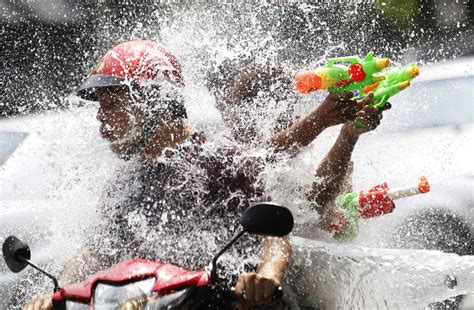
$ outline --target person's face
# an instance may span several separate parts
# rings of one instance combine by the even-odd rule
[[[97,90],[98,97],[100,106],[97,113],[97,118],[100,122],[100,132],[103,138],[112,143],[114,150],[119,151],[124,148],[128,148],[138,141],[142,131],[141,127],[142,114],[131,98],[129,90],[125,88],[119,88],[115,89],[101,89]]]
[[[289,105],[287,111],[281,112],[277,112],[279,107],[288,105],[287,95],[292,91],[291,86],[291,82],[288,82],[285,75],[279,71],[268,71],[263,68],[256,68],[250,67],[238,73],[234,78],[230,86],[222,90],[215,91],[216,106],[221,113],[224,121],[231,130],[234,137],[237,141],[248,143],[259,143],[263,133],[260,127],[265,125],[274,132],[276,132],[290,125],[291,121],[290,115],[294,106]],[[268,124],[269,120],[273,123]]]

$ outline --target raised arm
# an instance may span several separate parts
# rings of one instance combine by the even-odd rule
[[[353,93],[330,93],[319,106],[303,117],[288,128],[274,134],[267,144],[277,152],[287,151],[293,147],[303,147],[309,144],[323,131],[327,128],[354,119],[359,108],[358,102],[352,99]],[[362,105],[366,103],[363,101]]]
[[[307,196],[308,199],[314,202],[320,207],[318,210],[321,214],[329,202],[333,200],[340,191],[342,185],[345,179],[350,162],[353,150],[361,134],[373,130],[379,125],[382,118],[382,111],[391,108],[389,103],[383,109],[379,109],[366,105],[361,111],[357,112],[358,119],[367,127],[363,128],[356,128],[352,122],[345,123],[342,127],[339,135],[335,143],[318,167],[315,174],[316,180],[313,184]]]
[[[266,108],[264,104],[258,102],[270,98],[288,105],[289,110],[293,108],[294,101],[297,96],[292,77],[288,71],[278,67],[268,67],[252,64],[244,67],[238,72],[233,74],[221,74],[228,78],[216,84],[213,90],[216,97],[216,106],[222,114],[224,120],[231,130],[236,140],[247,143],[255,139],[255,132],[251,130],[249,135],[248,129],[258,126],[254,120],[249,120],[246,114],[250,111],[258,114],[262,106]],[[291,113],[282,114],[278,124],[272,124],[275,130],[284,129],[277,132],[267,141],[262,141],[267,147],[271,148],[276,152],[284,152],[308,145],[323,131],[327,128],[336,125],[355,119],[357,111],[367,102],[359,103],[352,99],[354,95],[350,92],[344,93],[330,93],[320,105],[291,125]]]
[[[273,237],[266,237],[259,264],[256,272],[244,273],[240,275],[235,288],[235,293],[247,302],[248,306],[263,305],[268,304],[271,300],[275,289],[280,286],[284,273],[289,264],[292,253],[292,248],[288,237],[279,238]]]

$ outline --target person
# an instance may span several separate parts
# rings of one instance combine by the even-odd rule
[[[253,202],[265,199],[263,184],[259,176],[266,163],[265,159],[250,156],[235,144],[223,145],[216,148],[214,142],[207,141],[204,134],[195,131],[186,119],[186,110],[179,90],[184,86],[179,62],[171,53],[154,42],[138,40],[119,44],[110,50],[102,59],[78,91],[79,97],[98,101],[100,106],[97,113],[102,136],[109,141],[114,152],[127,161],[127,166],[116,181],[104,195],[107,204],[101,209],[105,224],[95,232],[99,242],[93,249],[98,255],[86,254],[70,262],[60,278],[61,284],[81,281],[84,274],[90,274],[120,260],[132,257],[139,257],[164,260],[189,268],[198,269],[206,267],[215,252],[209,251],[219,249],[236,233],[241,212]],[[291,247],[287,238],[248,238],[234,249],[233,257],[238,257],[242,270],[254,255],[253,250],[263,242],[263,248],[256,269],[240,273],[234,291],[246,307],[269,304],[275,288],[279,286],[291,256]],[[24,309],[48,309],[51,305],[51,296],[42,296],[26,304]]]
[[[241,143],[253,145],[264,145],[276,152],[284,152],[293,157],[304,147],[310,144],[321,133],[326,129],[333,126],[343,124],[336,142],[316,169],[315,174],[315,180],[306,195],[321,215],[325,213],[328,205],[339,193],[346,177],[351,161],[351,156],[360,135],[373,130],[379,125],[383,117],[382,112],[392,107],[388,102],[383,108],[378,109],[368,104],[372,98],[370,94],[361,100],[355,101],[352,93],[330,93],[321,104],[299,119],[295,119],[292,114],[298,99],[292,79],[291,71],[281,66],[256,64],[252,58],[242,58],[235,60],[226,60],[215,70],[208,74],[207,85],[216,98],[216,106],[223,115],[223,119],[231,131],[233,138]],[[269,121],[271,130],[269,138],[264,139],[262,134],[258,132],[260,119]],[[358,128],[352,124],[355,118],[359,119],[364,127]],[[269,115],[276,111],[280,111],[274,119]]]

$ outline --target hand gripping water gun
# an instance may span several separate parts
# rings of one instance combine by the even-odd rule
[[[387,58],[375,58],[373,52],[369,52],[363,60],[357,56],[353,56],[328,59],[327,64],[317,69],[298,73],[295,77],[295,85],[299,92],[304,94],[318,90],[325,89],[331,92],[354,92],[354,99],[359,99],[372,92],[374,96],[370,104],[378,108],[384,107],[388,99],[409,86],[412,79],[419,75],[420,69],[414,64],[409,64],[403,67],[396,67],[386,71],[382,71],[390,65],[390,60]],[[355,124],[358,128],[363,127],[361,123],[356,121]],[[349,66],[343,64],[350,64]]]
[[[322,223],[323,229],[333,233],[335,238],[341,240],[346,240],[356,236],[358,231],[358,223],[360,218],[370,218],[393,212],[395,208],[394,200],[429,192],[430,188],[428,181],[425,177],[421,177],[418,184],[410,187],[395,189],[389,189],[387,183],[383,183],[372,188],[368,192],[352,193],[343,194],[337,197],[335,206],[324,215]]]

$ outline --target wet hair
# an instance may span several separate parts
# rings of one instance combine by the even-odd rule
[[[282,66],[277,66],[268,62],[264,63],[259,62],[253,57],[244,56],[236,59],[227,59],[207,74],[206,83],[210,91],[216,98],[216,107],[223,113],[224,119],[230,115],[233,120],[232,131],[234,138],[244,143],[260,143],[262,133],[256,128],[260,127],[253,115],[262,111],[270,100],[278,102],[287,107],[274,118],[273,131],[277,132],[289,126],[294,120],[293,112],[297,98],[292,90],[291,74]]]
[[[283,67],[272,65],[268,63],[257,63],[254,57],[248,56],[244,56],[236,59],[228,59],[224,61],[213,70],[208,73],[206,79],[206,85],[212,93],[227,96],[225,97],[240,95],[241,99],[246,99],[255,97],[259,91],[267,92],[272,91],[272,95],[280,98],[277,99],[284,99],[286,91],[277,91],[270,89],[275,85],[292,85],[288,74]],[[238,80],[242,77],[247,77],[253,81],[251,83],[239,85]]]
[[[252,57],[243,56],[235,59],[227,59],[215,67],[211,70],[207,72],[206,79],[206,85],[211,92],[214,93],[227,89],[231,86],[234,78],[243,68],[250,64],[255,62],[255,59]]]

